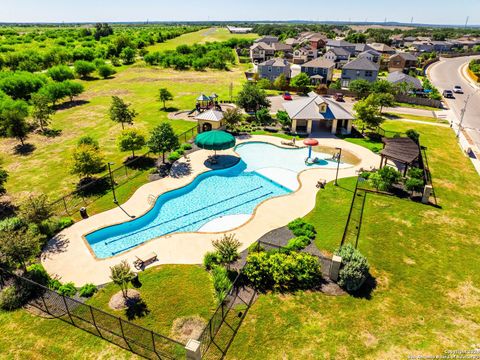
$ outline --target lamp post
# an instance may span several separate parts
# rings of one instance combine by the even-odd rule
[[[110,177],[111,185],[113,196],[113,201],[115,204],[119,204],[118,203],[116,196],[114,183],[113,176],[111,169],[111,165],[114,165],[114,163],[108,162],[108,168]]]
[[[342,148],[338,147],[335,149],[339,151],[337,155],[337,166],[335,182],[335,186],[338,186],[338,177],[340,161],[342,152]]]

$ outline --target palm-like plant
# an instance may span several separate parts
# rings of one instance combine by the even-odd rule
[[[129,298],[128,297],[128,284],[132,281],[134,277],[134,273],[132,271],[130,266],[126,260],[124,260],[120,263],[110,268],[111,272],[110,279],[117,285],[121,288],[122,294],[125,299]]]

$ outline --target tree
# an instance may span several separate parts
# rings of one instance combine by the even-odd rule
[[[132,151],[132,158],[135,158],[135,151],[140,150],[145,146],[146,142],[144,135],[140,133],[134,129],[126,129],[128,130],[123,130],[118,139],[118,146],[121,151]]]
[[[23,147],[24,144],[24,140],[27,136],[28,132],[28,125],[25,119],[28,115],[28,108],[26,104],[22,101],[11,101],[7,106],[0,109],[0,120],[3,120],[2,126],[7,136],[17,138],[21,143]]]
[[[270,106],[270,102],[267,97],[265,91],[259,88],[253,83],[247,81],[244,85],[237,98],[237,104],[248,112],[256,111],[256,110]]]
[[[68,96],[69,94],[67,87],[66,85],[65,87],[65,82],[51,82],[42,88],[39,92],[43,97],[47,99],[51,102],[53,106],[55,106],[57,102]]]
[[[356,93],[361,98],[365,98],[372,90],[372,83],[366,80],[362,79],[358,79],[350,82],[349,86],[349,90]]]
[[[129,108],[131,104],[126,104],[122,99],[117,96],[112,96],[112,103],[109,112],[111,120],[122,124],[122,129],[124,129],[124,123],[132,124],[134,119],[137,114],[135,110]]]
[[[9,176],[7,171],[1,167],[0,168],[0,195],[3,195],[6,191],[5,187],[5,183],[7,182]]]
[[[305,93],[307,92],[311,84],[311,81],[307,74],[302,72],[291,79],[290,84],[292,87],[297,88],[300,92]]]
[[[50,100],[48,96],[40,92],[33,95],[32,98],[32,117],[44,133],[46,127],[48,126],[51,120],[51,116],[56,112],[50,105]]]
[[[230,128],[234,128],[237,124],[241,122],[243,118],[243,116],[240,109],[236,107],[235,108],[231,108],[227,109],[224,113],[224,120],[228,127]]]
[[[366,43],[367,41],[367,37],[366,35],[362,33],[352,32],[345,37],[345,41],[352,43]]]
[[[81,146],[82,145],[87,145],[92,146],[95,150],[99,150],[99,144],[97,140],[96,140],[92,137],[88,135],[87,135],[79,138],[77,142],[77,147]]]
[[[281,110],[277,112],[277,121],[284,126],[290,126],[291,124],[291,120],[287,112],[285,111],[281,111]]]
[[[84,87],[81,83],[74,81],[64,81],[63,84],[65,88],[65,92],[69,98],[71,103],[72,102],[74,98],[84,92]]]
[[[15,231],[0,231],[0,254],[2,254],[12,266],[21,265],[19,266],[26,272],[26,264],[27,260],[39,254],[40,250],[40,236],[23,228]]]
[[[166,111],[166,101],[170,101],[173,100],[173,96],[168,89],[164,88],[161,88],[159,91],[159,101],[163,102],[163,110]]]
[[[95,26],[94,38],[98,41],[99,40],[103,37],[106,37],[113,34],[114,33],[113,29],[109,24],[105,23],[97,23]]]
[[[288,87],[288,82],[286,78],[285,74],[281,74],[280,76],[275,79],[274,84],[273,84],[276,89],[283,91],[287,89]]]
[[[393,94],[394,90],[392,84],[386,80],[381,79],[374,82],[371,86],[371,90],[373,93],[388,94]]]
[[[110,268],[111,272],[110,278],[114,283],[119,286],[122,292],[124,299],[128,299],[128,284],[134,279],[134,274],[130,266],[126,260],[123,260],[122,262]]]
[[[121,60],[122,58],[123,63],[127,65],[130,64],[134,63],[136,54],[136,52],[133,48],[129,47],[126,47],[121,51],[120,56]]]
[[[57,82],[62,82],[66,80],[70,80],[75,78],[74,72],[67,66],[65,65],[59,65],[57,66],[52,67],[47,71],[47,75],[53,80]]]
[[[88,178],[95,174],[100,173],[105,168],[104,159],[102,155],[95,146],[86,144],[82,144],[77,147],[74,151],[72,155],[73,162],[71,168],[71,173],[74,174],[79,175],[80,178],[86,177]]]
[[[368,100],[379,105],[380,107],[380,114],[381,116],[384,107],[391,107],[395,106],[396,103],[395,98],[392,94],[388,93],[372,93],[366,98],[371,100]]]
[[[97,70],[99,75],[103,78],[106,79],[116,73],[115,68],[114,70],[111,66],[104,64],[105,65],[100,65]]]
[[[256,111],[255,115],[258,122],[263,125],[267,125],[271,124],[273,120],[270,114],[269,109],[265,108],[259,109],[261,110]]]
[[[358,101],[354,106],[354,109],[356,113],[356,118],[369,128],[375,128],[379,126],[384,120],[380,113],[380,109],[378,104],[376,102],[372,102],[371,100],[366,99]]]
[[[44,221],[49,219],[53,214],[53,210],[48,198],[44,193],[39,195],[30,195],[28,199],[23,202],[20,206],[20,217],[27,223],[40,224]]]
[[[87,61],[81,60],[79,60],[74,63],[74,68],[75,72],[80,78],[84,79],[89,77],[96,69],[95,65],[92,63]]]
[[[169,123],[164,122],[159,125],[153,129],[151,136],[147,143],[147,145],[154,154],[162,153],[162,159],[165,163],[165,152],[171,151],[175,149],[179,146],[179,142],[177,136],[176,136],[172,127]]]
[[[256,84],[258,88],[265,90],[270,89],[271,89],[272,85],[271,81],[270,80],[266,78],[261,78],[263,79],[258,80]]]

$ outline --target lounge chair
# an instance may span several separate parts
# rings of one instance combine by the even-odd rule
[[[297,147],[297,145],[292,141],[281,141],[281,144],[287,146]]]
[[[320,179],[317,183],[316,187],[320,189],[324,189],[326,185],[326,180],[324,179]]]
[[[134,266],[137,270],[141,270],[143,269],[150,264],[158,260],[157,255],[155,252],[151,252],[151,253],[145,256],[140,257],[136,256],[136,260],[133,262]]]
[[[207,160],[210,164],[217,164],[218,162],[217,158],[215,157],[217,156],[209,156]]]

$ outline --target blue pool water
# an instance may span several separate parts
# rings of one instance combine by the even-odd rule
[[[99,258],[107,258],[131,249],[151,239],[168,234],[180,232],[195,232],[207,223],[221,216],[230,215],[251,214],[258,204],[270,198],[287,194],[292,191],[254,170],[267,167],[274,168],[279,167],[296,173],[306,168],[304,161],[306,154],[306,149],[292,150],[284,149],[265,143],[247,143],[237,146],[236,150],[242,159],[237,165],[227,169],[211,171],[200,175],[191,183],[185,187],[168,192],[159,196],[153,208],[144,215],[131,221],[101,229],[86,235],[87,240],[95,254]],[[325,161],[317,166],[331,166],[331,162]]]

